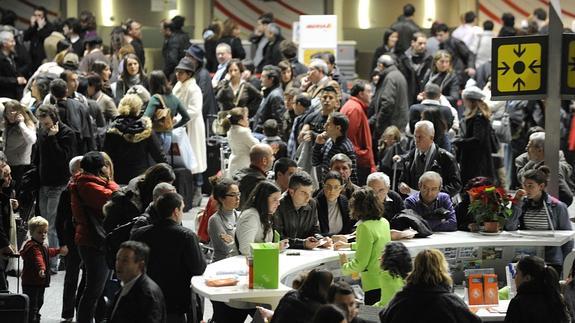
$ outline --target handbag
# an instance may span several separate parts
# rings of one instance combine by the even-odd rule
[[[153,95],[159,100],[160,104],[156,109],[152,121],[152,126],[154,131],[159,132],[167,132],[173,130],[173,119],[171,111],[169,107],[167,107],[161,95]]]

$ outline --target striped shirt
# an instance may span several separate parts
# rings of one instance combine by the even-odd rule
[[[523,228],[529,230],[549,230],[551,229],[546,211],[544,206],[538,209],[527,209],[524,214],[523,219]]]
[[[352,168],[351,166],[352,173],[350,178],[353,183],[357,183],[357,177],[356,170],[357,168],[355,151],[352,143],[346,136],[340,136],[334,142],[331,138],[327,140],[325,144],[321,144],[315,143],[313,148],[312,163],[313,166],[319,166],[321,169],[321,177],[320,182],[322,182],[322,178],[326,175],[330,168],[330,162],[332,157],[338,153],[342,153],[348,156],[352,162]]]

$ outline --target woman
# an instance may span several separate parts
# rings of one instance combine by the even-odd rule
[[[337,306],[332,304],[327,304],[329,305],[324,305],[319,308],[314,317],[313,323],[348,323],[346,313],[341,309]]]
[[[449,271],[448,265],[442,252],[436,249],[428,249],[420,252],[415,258],[412,272],[406,277],[406,286],[394,296],[388,305],[380,314],[380,322],[384,323],[415,322],[437,322],[452,323],[481,322],[481,319],[471,312],[461,297],[451,292],[452,280]]]
[[[445,121],[441,113],[437,107],[431,107],[424,110],[421,116],[421,120],[427,120],[433,123],[435,132],[434,139],[434,143],[439,147],[446,150],[446,151],[451,152],[451,143],[448,137],[447,132],[449,130]]]
[[[317,203],[317,209],[320,231],[323,236],[334,236],[352,233],[354,221],[350,220],[349,213],[348,200],[342,192],[344,187],[344,182],[339,172],[329,171],[323,179],[323,188],[315,198]]]
[[[459,78],[453,69],[452,62],[452,55],[448,52],[444,50],[439,50],[433,57],[432,66],[426,73],[421,84],[424,85],[420,88],[424,88],[426,84],[433,83],[439,86],[441,90],[441,94],[448,100],[452,107],[457,107],[457,101],[460,97],[459,93],[460,87],[460,82]],[[423,98],[423,93],[420,93],[417,98],[420,102]]]
[[[217,70],[218,62],[216,56],[216,48],[222,35],[224,27],[222,22],[218,19],[214,19],[214,20],[203,33],[202,37],[204,40],[204,45],[206,56],[206,63],[205,68],[211,73],[215,73]]]
[[[571,321],[566,304],[560,292],[559,276],[555,270],[550,266],[546,266],[544,260],[535,256],[525,256],[518,261],[516,274],[514,278],[517,289],[517,294],[510,302],[506,313],[505,322],[511,323],[515,322],[528,323],[542,322],[555,323],[566,323]]]
[[[7,163],[11,169],[11,173],[15,191],[19,193],[19,189],[22,176],[30,167],[31,161],[32,148],[36,141],[36,126],[37,120],[33,115],[25,106],[14,100],[10,100],[4,103],[4,116],[5,128],[3,132],[3,151],[7,159]]]
[[[208,231],[214,252],[213,261],[216,261],[237,255],[237,251],[235,248],[234,239],[236,228],[236,222],[239,214],[236,210],[239,206],[241,194],[237,182],[227,178],[223,178],[213,185],[212,195],[218,204],[218,210],[214,215],[210,217],[208,224]]]
[[[249,167],[250,163],[249,152],[252,146],[260,142],[252,135],[252,134],[249,124],[248,112],[246,108],[234,108],[228,112],[228,113],[222,122],[223,129],[227,134],[228,141],[231,152],[229,163],[229,167],[226,173],[226,176],[231,178],[237,171],[243,168]]]
[[[180,101],[187,111],[191,121],[187,123],[187,132],[196,162],[196,167],[191,170],[194,180],[194,206],[199,206],[201,202],[201,189],[203,185],[203,177],[202,173],[207,169],[207,156],[204,119],[202,114],[203,100],[201,89],[196,83],[195,74],[197,66],[191,58],[183,57],[175,69],[176,77],[178,81],[174,87],[172,92]]]
[[[250,243],[258,242],[273,242],[274,236],[272,225],[272,217],[279,205],[279,201],[281,196],[281,191],[274,183],[267,181],[263,181],[256,186],[251,193],[246,203],[246,206],[242,212],[237,222],[236,235],[239,253],[243,255],[250,255]]]
[[[29,108],[31,112],[35,111],[37,107],[43,104],[45,98],[50,92],[50,82],[57,76],[50,74],[41,74],[35,78],[31,86],[31,95],[34,99]]]
[[[321,269],[311,270],[298,290],[292,290],[283,296],[274,312],[271,323],[299,323],[310,322],[319,308],[326,303],[327,305],[329,288],[333,280],[333,276],[331,272]]]
[[[382,45],[375,50],[374,55],[372,61],[372,70],[377,67],[377,62],[380,56],[384,54],[389,54],[395,57],[396,53],[396,45],[398,41],[399,37],[398,31],[392,28],[389,28],[384,31],[383,37],[383,41]]]
[[[410,253],[403,243],[392,241],[386,245],[381,258],[381,267],[382,271],[380,276],[381,298],[374,306],[385,307],[397,292],[401,290],[405,284],[405,280],[410,272],[412,271],[412,261]]]
[[[92,65],[92,71],[100,76],[102,80],[102,92],[110,97],[114,97],[111,87],[111,81],[110,83],[112,72],[107,62],[99,60],[96,60]]]
[[[282,90],[285,92],[294,87],[293,82],[294,84],[294,77],[293,68],[290,62],[286,60],[282,60],[278,65],[280,69],[281,73],[281,82]]]
[[[181,114],[181,118],[178,122],[174,124],[172,129],[166,130],[165,129],[159,130],[154,129],[154,130],[160,139],[164,153],[169,154],[172,141],[171,130],[186,125],[190,119],[190,117],[187,110],[176,96],[172,94],[172,90],[163,71],[159,70],[155,70],[150,75],[149,86],[150,94],[152,95],[144,113],[144,116],[149,117],[154,125],[154,120],[156,109],[166,108],[170,109],[171,117],[175,119],[178,114]]]
[[[384,207],[378,198],[376,193],[370,188],[361,188],[353,193],[350,203],[351,214],[354,219],[360,222],[356,230],[356,242],[352,243],[335,242],[335,249],[346,248],[351,247],[351,249],[356,251],[354,259],[348,262],[346,254],[340,254],[340,260],[342,264],[342,273],[345,275],[359,273],[361,277],[362,287],[365,293],[364,301],[366,305],[372,305],[379,301],[381,297],[379,278],[381,271],[379,260],[381,254],[385,246],[391,239],[390,226],[388,221],[383,217],[384,211]]]
[[[261,92],[259,91],[251,84],[242,79],[241,75],[245,70],[243,63],[237,59],[232,59],[229,63],[227,67],[225,79],[219,83],[215,90],[216,94],[216,98],[221,110],[229,110],[235,107],[247,107],[249,111],[249,116],[252,117],[257,112],[262,98]]]
[[[505,229],[509,231],[514,231],[518,229],[527,230],[572,230],[572,226],[569,217],[566,205],[554,197],[548,194],[545,190],[549,179],[549,170],[545,165],[539,168],[526,171],[522,180],[523,189],[517,191],[514,198],[515,202],[512,207],[512,217],[508,219],[505,225]],[[560,273],[564,259],[573,248],[573,240],[570,241],[559,247],[545,247],[545,260],[549,265],[554,266]]]
[[[460,137],[455,139],[453,143],[457,150],[457,157],[461,170],[461,181],[466,184],[470,179],[480,176],[486,177],[495,182],[497,178],[492,156],[493,151],[493,146],[491,138],[492,130],[490,121],[491,115],[491,111],[483,100],[484,96],[483,92],[477,87],[470,87],[463,90],[463,100],[465,108],[464,119],[461,125]]]
[[[134,94],[127,94],[120,102],[118,109],[119,116],[113,121],[108,130],[105,137],[103,150],[108,153],[115,162],[116,168],[116,182],[122,185],[127,185],[131,179],[141,174],[152,165],[150,162],[159,163],[166,162],[166,158],[163,152],[158,138],[152,129],[152,123],[149,117],[139,117],[142,107],[142,101],[138,95]]]
[[[218,43],[226,43],[231,46],[232,52],[232,58],[242,60],[246,58],[246,54],[241,41],[240,37],[240,29],[238,23],[234,20],[229,18],[224,21],[223,26],[223,30],[222,35],[218,42]]]
[[[105,165],[104,157],[100,152],[92,151],[84,155],[81,162],[82,172],[75,175],[69,185],[71,200],[72,213],[75,225],[75,241],[84,266],[86,277],[86,284],[79,301],[77,317],[77,322],[91,322],[94,316],[98,299],[102,295],[109,272],[107,266],[104,248],[105,238],[102,224],[104,217],[102,209],[106,202],[118,188],[117,184],[109,179],[109,170]]]
[[[117,82],[116,82],[111,85],[112,92],[117,103],[119,102],[130,88],[135,85],[142,85],[148,89],[148,80],[145,74],[138,57],[134,53],[125,55],[123,61],[119,64],[123,64],[123,69]]]

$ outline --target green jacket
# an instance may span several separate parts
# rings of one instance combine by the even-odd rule
[[[379,277],[381,292],[381,296],[380,301],[374,304],[374,306],[381,307],[385,307],[398,291],[399,291],[405,286],[405,281],[400,277],[393,277],[389,271],[386,270],[381,272]]]
[[[181,114],[181,119],[178,123],[173,126],[174,129],[183,126],[187,124],[190,119],[189,115],[187,111],[180,101],[175,95],[171,94],[162,95],[165,105],[171,110],[172,117],[175,117],[179,114]],[[161,107],[161,103],[155,94],[150,99],[143,115],[149,117],[154,122],[154,115],[157,108]]]
[[[386,244],[391,241],[389,222],[386,219],[382,218],[378,220],[368,220],[358,225],[356,232],[356,242],[352,244],[352,250],[356,251],[354,259],[342,265],[342,274],[349,275],[352,273],[360,273],[362,282],[363,290],[368,291],[380,288],[379,276],[381,272],[380,263],[380,258]]]

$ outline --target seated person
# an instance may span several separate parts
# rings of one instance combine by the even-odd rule
[[[413,194],[405,200],[405,208],[413,210],[424,219],[428,222],[431,228],[434,232],[449,231],[457,231],[457,223],[455,213],[450,196],[446,193],[440,192],[442,185],[442,178],[437,172],[429,171],[423,174],[419,179],[419,192]]]
[[[340,174],[334,171],[329,171],[324,178],[323,183],[323,189],[321,189],[315,198],[316,203],[320,229],[321,234],[325,236],[332,236],[332,239],[339,238],[338,235],[342,235],[351,233],[355,222],[351,220],[349,214],[348,199],[342,194],[343,188],[343,180]]]
[[[367,186],[373,189],[376,193],[379,199],[384,205],[384,217],[389,221],[398,214],[405,208],[403,200],[397,192],[390,190],[390,181],[389,176],[381,172],[375,172],[370,174],[367,178]]]
[[[320,241],[314,236],[320,232],[318,224],[318,219],[316,203],[312,198],[313,190],[313,182],[311,176],[303,171],[299,171],[291,176],[288,189],[281,197],[280,204],[273,217],[273,227],[279,234],[282,240],[289,239],[290,248],[307,249],[312,249],[320,246]],[[328,245],[331,246],[331,239]]]
[[[237,251],[235,247],[234,239],[236,227],[236,222],[239,214],[236,210],[239,206],[241,193],[236,182],[228,178],[223,178],[213,184],[212,195],[218,204],[218,210],[215,215],[210,218],[208,224],[208,229],[211,245],[214,250],[213,261],[218,261],[233,256],[237,255]]]
[[[284,157],[276,160],[273,167],[274,176],[274,180],[276,184],[281,190],[282,193],[288,190],[289,180],[293,174],[297,172],[298,168],[297,164],[294,160]]]
[[[352,288],[349,284],[344,281],[340,281],[333,283],[330,287],[328,297],[328,303],[336,305],[345,310],[347,314],[347,323],[366,323],[368,322],[358,316],[358,312],[359,304],[357,303],[355,294]]]
[[[240,203],[240,208],[244,210],[248,197],[257,184],[267,179],[267,173],[273,165],[274,159],[272,148],[268,145],[264,144],[256,144],[251,147],[249,156],[250,158],[250,165],[249,167],[238,170],[233,177],[234,181],[239,182],[239,189],[242,193]]]
[[[331,158],[330,163],[330,171],[335,171],[341,174],[344,184],[344,188],[343,192],[347,199],[349,200],[354,192],[360,188],[360,187],[352,182],[351,177],[353,164],[351,159],[347,155],[342,153],[338,153]]]
[[[274,152],[274,156],[276,160],[283,157],[287,157],[287,144],[283,140],[278,134],[279,130],[277,121],[274,119],[267,119],[263,124],[263,129],[264,137],[261,142],[267,144],[271,146]]]
[[[420,176],[427,171],[433,171],[439,174],[444,180],[442,191],[448,194],[452,197],[459,193],[462,187],[460,172],[459,167],[453,155],[447,151],[437,146],[434,142],[435,129],[432,122],[426,120],[420,121],[415,124],[414,134],[415,148],[411,149],[405,156],[394,156],[395,161],[401,163],[400,167],[403,171],[400,179],[399,190],[402,194],[408,195],[412,194],[413,188],[417,186]]]
[[[537,169],[533,169],[526,171],[523,175],[523,189],[518,190],[514,198],[516,202],[512,205],[512,217],[508,219],[505,225],[505,230],[514,231],[518,229],[527,230],[572,230],[572,226],[567,209],[565,204],[548,194],[545,190],[548,182],[549,170],[546,166],[542,166]],[[545,260],[547,264],[561,268],[564,260],[568,253],[572,251],[574,245],[573,240],[569,240],[568,242],[559,247],[545,247]]]

